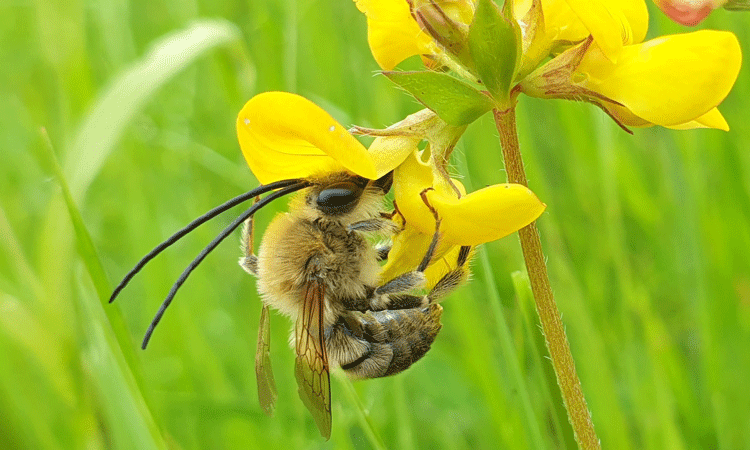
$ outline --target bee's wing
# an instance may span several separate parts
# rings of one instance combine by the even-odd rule
[[[267,415],[272,415],[277,397],[277,391],[273,375],[270,358],[270,324],[268,306],[263,305],[260,318],[257,350],[255,360],[256,379],[257,381],[259,403]]]
[[[312,414],[322,435],[326,439],[330,438],[331,428],[331,407],[329,367],[323,331],[324,295],[324,284],[319,280],[315,279],[307,284],[302,311],[297,319],[295,328],[296,344],[296,355],[295,373],[299,388],[299,394],[303,402]]]

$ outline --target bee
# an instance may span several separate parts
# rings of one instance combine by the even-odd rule
[[[445,275],[423,296],[408,293],[425,284],[424,272],[432,260],[438,242],[440,219],[430,206],[436,221],[436,229],[426,254],[417,268],[384,283],[379,283],[380,262],[388,258],[389,245],[373,246],[366,235],[376,233],[391,235],[400,230],[383,210],[384,197],[391,187],[392,173],[374,181],[343,172],[302,179],[286,180],[262,186],[227,202],[195,220],[147,254],[125,277],[113,293],[110,303],[139,270],[155,256],[205,221],[242,202],[256,198],[256,203],[236,219],[211,242],[185,270],[175,283],[150,325],[142,345],[146,347],[155,327],[186,278],[211,250],[243,223],[241,267],[257,278],[257,287],[263,302],[260,320],[256,366],[259,401],[265,412],[271,415],[277,395],[270,363],[270,331],[269,308],[273,308],[295,321],[292,338],[296,350],[295,373],[301,399],[311,413],[323,437],[329,439],[331,430],[330,367],[340,366],[351,378],[375,378],[399,373],[424,356],[440,331],[442,307],[436,302],[456,287],[463,278],[470,248],[462,247],[454,268]],[[289,212],[277,215],[266,229],[256,257],[253,251],[253,214],[274,199],[301,190],[290,202]],[[259,201],[257,195],[272,192]]]

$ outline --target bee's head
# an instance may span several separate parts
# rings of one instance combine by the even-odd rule
[[[388,174],[377,180],[372,180],[343,173],[338,173],[327,176],[313,184],[306,196],[306,204],[323,216],[338,219],[353,212],[362,204],[365,197],[374,197],[379,201],[390,188],[392,183],[392,175]],[[368,205],[363,212],[371,210]]]

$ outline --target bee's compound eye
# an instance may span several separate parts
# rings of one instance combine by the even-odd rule
[[[319,209],[326,214],[333,215],[344,214],[350,212],[357,203],[362,193],[363,188],[352,182],[339,182],[331,185],[322,190],[318,195],[316,202]]]

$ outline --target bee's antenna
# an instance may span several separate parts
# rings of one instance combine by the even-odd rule
[[[240,195],[211,210],[194,220],[156,247],[141,259],[126,275],[114,290],[108,303],[112,303],[129,282],[147,263],[164,250],[179,240],[197,227],[221,213],[256,196],[267,192],[273,190],[290,186],[297,185],[304,181],[300,179],[289,179],[275,182],[260,186],[246,193]]]
[[[145,349],[157,324],[159,323],[165,311],[172,301],[177,291],[187,279],[190,274],[212,250],[248,218],[258,210],[277,198],[284,196],[293,192],[304,188],[310,186],[310,182],[306,180],[298,180],[285,180],[286,186],[282,189],[267,196],[252,206],[246,211],[238,217],[208,244],[192,262],[188,265],[172,287],[153,319],[144,337],[142,344],[142,349]],[[256,195],[253,190],[242,196],[250,198]]]

